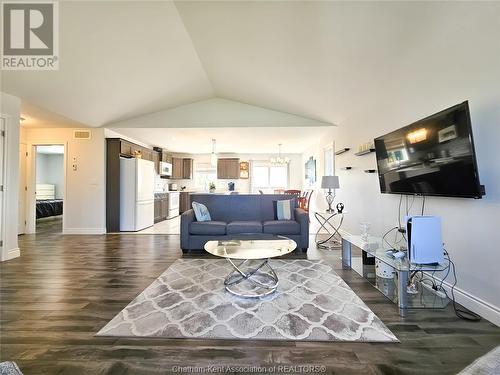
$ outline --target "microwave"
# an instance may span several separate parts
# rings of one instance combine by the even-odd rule
[[[171,176],[172,172],[172,164],[170,163],[164,162],[160,162],[160,175],[163,176]]]

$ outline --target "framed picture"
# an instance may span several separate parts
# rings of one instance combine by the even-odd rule
[[[313,185],[316,181],[316,160],[311,156],[305,164],[305,178],[307,182],[308,180],[309,185]]]
[[[248,179],[249,177],[249,163],[245,161],[241,162],[240,163],[240,179]]]

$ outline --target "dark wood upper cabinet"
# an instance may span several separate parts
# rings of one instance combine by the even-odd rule
[[[173,158],[171,154],[168,154],[164,152],[162,155],[162,161],[172,164],[173,162]]]
[[[153,160],[155,168],[156,173],[159,174],[160,174],[160,161],[161,157],[160,153],[156,151],[152,151]]]
[[[193,159],[189,158],[184,158],[172,157],[172,174],[171,179],[192,179],[193,169]]]
[[[171,178],[174,179],[182,179],[183,177],[183,159],[181,158],[173,157],[172,160],[172,173]]]
[[[192,179],[193,169],[193,159],[189,158],[184,158],[183,161],[183,179]]]
[[[217,179],[239,179],[239,158],[222,158],[217,160]]]
[[[133,154],[132,148],[132,144],[129,142],[123,140],[119,141],[118,139],[118,141],[120,144],[120,154],[126,156],[132,156]]]

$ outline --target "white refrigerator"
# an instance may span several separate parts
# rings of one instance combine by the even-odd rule
[[[120,158],[120,231],[138,231],[151,226],[154,224],[154,164],[152,161],[135,158]]]

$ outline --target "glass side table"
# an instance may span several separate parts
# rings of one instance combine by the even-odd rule
[[[342,239],[339,231],[341,227],[344,217],[345,212],[339,213],[335,211],[334,212],[322,211],[315,211],[314,214],[316,219],[320,225],[320,227],[316,233],[315,238],[316,245],[318,249],[330,250],[339,249],[342,247],[341,243]],[[319,240],[318,238],[322,229],[326,231],[327,239]]]
[[[344,269],[352,269],[368,280],[374,286],[388,298],[398,305],[400,315],[404,316],[407,309],[418,308],[444,308],[451,301],[447,298],[442,298],[425,288],[421,287],[413,293],[408,293],[408,282],[411,275],[420,271],[425,272],[443,271],[449,266],[448,262],[433,265],[423,264],[416,264],[410,263],[407,257],[397,259],[387,254],[387,251],[392,249],[380,238],[371,236],[365,241],[361,236],[342,233],[342,265]],[[353,266],[352,248],[353,246],[360,249],[366,256],[371,257],[394,270],[394,277],[390,278],[377,276],[373,265],[368,265],[363,262],[360,267]]]

